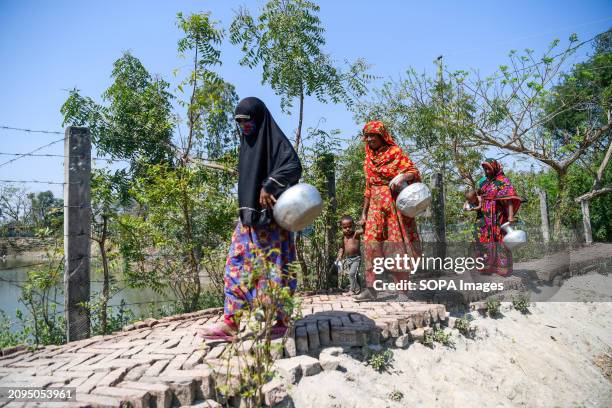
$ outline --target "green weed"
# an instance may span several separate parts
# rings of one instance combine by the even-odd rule
[[[392,366],[393,356],[393,352],[388,349],[381,352],[371,354],[367,360],[366,366],[367,364],[376,370],[376,371],[381,372],[387,371]]]
[[[514,309],[522,313],[523,314],[528,314],[529,312],[529,307],[530,303],[527,297],[521,295],[513,299],[512,302]]]
[[[488,298],[486,302],[486,314],[490,317],[492,318],[499,317],[501,314],[500,310],[501,302],[499,299],[492,298]]]

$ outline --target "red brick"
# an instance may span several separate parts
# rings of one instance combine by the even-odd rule
[[[159,408],[170,408],[172,403],[172,397],[173,399],[172,391],[168,385],[160,383],[127,382],[123,382],[119,384],[118,383],[118,387],[135,389],[147,391],[150,395],[150,399],[155,401],[155,406]]]
[[[98,386],[112,386],[122,381],[128,370],[127,368],[118,368],[110,372],[98,382]]]
[[[105,372],[99,372],[95,373],[84,382],[77,387],[76,391],[77,395],[82,394],[89,394],[93,388],[95,388],[100,380],[108,374]]]
[[[97,395],[109,396],[117,398],[121,400],[122,404],[129,403],[134,408],[149,408],[150,404],[150,397],[148,392],[144,390],[136,389],[113,387],[107,387],[104,386],[100,387],[96,387],[92,394]]]
[[[90,404],[93,408],[116,408],[121,406],[122,400],[119,398],[107,396],[95,395],[79,393],[77,389],[76,397],[76,401]]]
[[[144,376],[153,376],[153,377],[158,375],[165,369],[169,362],[170,361],[164,360],[159,360],[161,361],[157,361],[152,365],[145,371]]]

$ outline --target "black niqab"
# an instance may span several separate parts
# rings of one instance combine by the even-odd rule
[[[272,219],[271,211],[262,208],[259,203],[260,191],[262,187],[276,198],[289,187],[297,183],[301,175],[302,169],[298,156],[290,142],[276,123],[265,105],[259,98],[249,97],[240,101],[234,113],[239,117],[254,119],[256,124],[255,135],[247,136],[240,134],[239,175],[238,187],[239,213],[242,224],[246,226],[267,225]]]

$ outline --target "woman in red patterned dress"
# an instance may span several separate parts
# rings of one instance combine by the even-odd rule
[[[364,165],[366,180],[363,211],[360,223],[365,225],[364,241],[365,251],[366,271],[365,276],[367,289],[355,298],[356,301],[367,301],[376,299],[377,294],[373,287],[376,278],[373,269],[374,259],[380,257],[390,257],[395,258],[396,254],[417,257],[421,255],[418,233],[415,220],[401,214],[394,203],[403,182],[410,183],[420,181],[420,173],[414,164],[395,142],[381,121],[371,121],[364,126],[363,131],[366,155]],[[390,270],[391,274],[395,282],[408,279],[410,275],[408,271],[396,271]],[[390,185],[391,180],[396,176],[402,175]]]
[[[506,276],[512,272],[512,253],[502,244],[503,240],[502,225],[507,222],[512,223],[516,222],[515,216],[521,205],[522,199],[517,193],[511,182],[504,173],[501,165],[497,160],[488,158],[481,164],[486,175],[479,182],[479,189],[482,199],[482,210],[484,218],[477,235],[480,250],[477,254],[485,259],[485,267],[479,272],[487,274],[496,273],[501,276]]]

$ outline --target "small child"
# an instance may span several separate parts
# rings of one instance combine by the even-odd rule
[[[342,277],[347,270],[350,284],[348,294],[352,293],[357,294],[358,290],[358,274],[361,261],[360,242],[360,238],[363,231],[355,229],[355,223],[352,217],[348,215],[346,215],[341,218],[340,223],[343,234],[343,242],[340,248],[336,262],[339,262],[344,256],[345,260],[341,264],[338,282],[339,288],[341,285]]]
[[[477,251],[480,239],[480,230],[484,227],[485,223],[484,216],[482,210],[482,200],[479,194],[480,190],[476,191],[476,190],[471,189],[466,191],[465,195],[466,201],[463,207],[465,211],[476,211],[476,216],[472,230],[474,251]]]
[[[466,201],[463,208],[467,211],[477,211],[476,219],[481,218],[483,215],[481,211],[482,207],[482,202],[481,198],[477,193],[477,191],[471,189],[466,191],[465,195]]]

